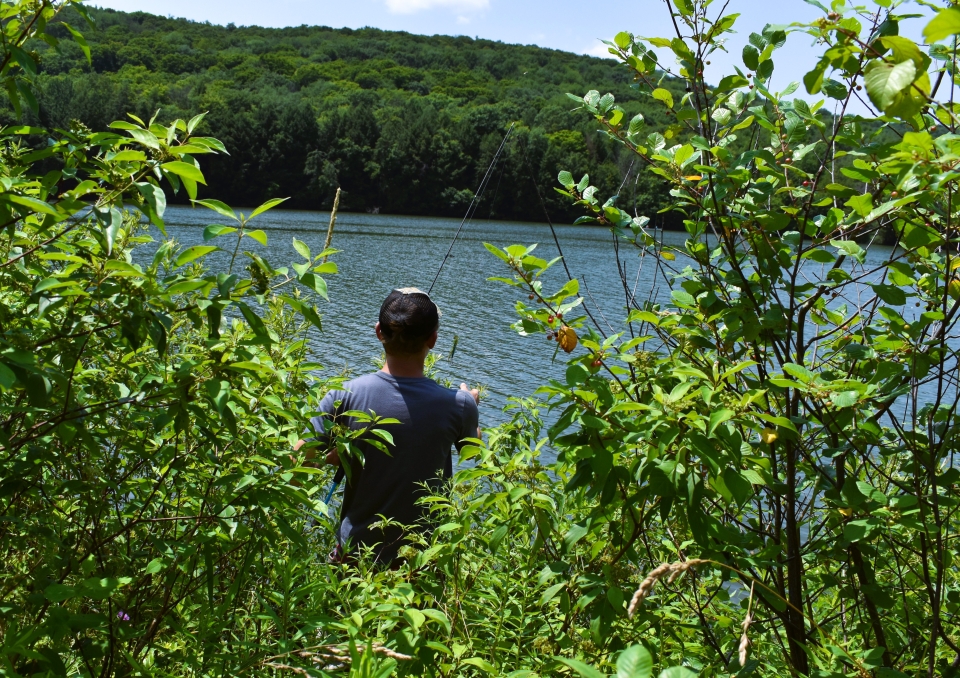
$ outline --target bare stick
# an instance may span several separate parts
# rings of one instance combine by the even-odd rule
[[[337,216],[341,192],[341,188],[338,186],[336,193],[329,224],[325,243],[323,249],[325,250],[329,249],[332,239]],[[323,257],[323,264],[327,261],[328,256]]]

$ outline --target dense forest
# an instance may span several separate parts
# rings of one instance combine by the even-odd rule
[[[96,28],[82,25],[92,55],[89,61],[76,43],[64,40],[58,53],[39,42],[41,74],[37,81],[40,125],[67,128],[77,121],[97,132],[131,112],[146,120],[159,111],[159,119],[185,118],[207,111],[204,132],[223,140],[231,155],[213,159],[205,167],[208,184],[200,193],[247,206],[275,196],[290,196],[292,208],[329,209],[337,186],[343,188],[343,210],[458,217],[463,213],[511,122],[517,124],[477,216],[541,221],[544,215],[532,182],[536,179],[552,217],[568,221],[577,215],[553,190],[559,168],[588,172],[593,183],[608,194],[625,184],[623,207],[635,196],[641,210],[652,214],[669,198],[653,176],[639,170],[620,147],[598,133],[595,123],[574,112],[567,92],[582,94],[598,86],[613,93],[631,115],[642,110],[651,131],[668,127],[667,111],[631,86],[631,75],[617,62],[530,46],[511,45],[466,37],[424,36],[370,29],[355,30],[305,26],[280,29],[213,25],[146,14],[90,9]]]

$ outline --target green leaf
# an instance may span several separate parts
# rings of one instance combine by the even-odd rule
[[[754,493],[752,484],[737,470],[731,467],[726,467],[722,473],[722,479],[738,504],[742,505],[753,496]]]
[[[248,305],[242,302],[234,302],[240,310],[248,324],[256,335],[260,338],[269,340],[269,334],[263,321]]]
[[[803,80],[806,91],[810,94],[816,94],[821,91],[827,64],[826,62],[822,61],[814,68],[803,76]]]
[[[175,267],[180,267],[210,253],[219,249],[218,247],[214,246],[195,245],[195,246],[190,247],[179,254],[175,261]]]
[[[577,660],[564,658],[565,657],[554,657],[555,660],[567,666],[577,672],[577,674],[583,678],[607,678],[607,676],[591,666]]]
[[[310,249],[304,242],[296,238],[293,238],[293,246],[296,251],[307,260],[310,260],[312,256]]]
[[[13,193],[0,194],[0,199],[28,208],[32,211],[56,216],[60,216],[54,207],[43,201],[33,197],[21,195]]]
[[[312,273],[308,272],[299,278],[299,281],[316,292],[326,300],[329,300],[327,290],[327,285],[324,279]]]
[[[906,293],[898,287],[884,284],[873,284],[872,288],[879,298],[886,303],[895,306],[901,306],[905,304],[907,300]]]
[[[633,645],[622,652],[617,660],[617,678],[650,678],[653,670],[653,660],[651,654],[641,645]]]
[[[619,32],[614,38],[614,42],[620,49],[625,50],[631,45],[633,41],[633,37],[630,33],[626,32]]]
[[[697,678],[697,673],[685,667],[670,667],[662,671],[659,678]]]
[[[672,95],[669,91],[663,88],[656,88],[652,93],[653,98],[662,102],[669,108],[673,108],[674,103]]]
[[[90,47],[82,34],[64,21],[60,23],[72,34],[74,40],[86,57],[88,64],[92,64],[92,59]]]
[[[726,126],[731,119],[732,115],[731,111],[725,108],[717,108],[712,112],[711,117],[714,120],[721,126]]]
[[[709,420],[708,431],[708,435],[712,435],[723,422],[727,421],[733,417],[735,413],[731,410],[724,408],[712,411]]]
[[[111,577],[107,578],[94,578],[88,579],[81,583],[77,588],[79,593],[84,596],[92,599],[99,600],[105,599],[120,588],[129,584],[132,580],[128,577],[120,577],[118,578]]]
[[[499,674],[497,668],[484,659],[477,657],[472,657],[462,661],[464,662],[462,663],[474,666],[482,670],[486,673],[493,674]]]
[[[160,558],[155,558],[149,562],[144,571],[145,574],[155,574],[163,570],[165,566],[164,561]]]
[[[404,617],[416,631],[422,626],[426,619],[425,615],[419,610],[415,608],[408,608],[403,611]]]
[[[185,181],[190,181],[206,185],[202,172],[196,166],[182,161],[165,162],[161,167],[166,171],[175,174]]]
[[[133,139],[146,146],[155,150],[159,150],[160,147],[158,138],[152,133],[150,131],[135,127],[127,130]],[[117,123],[115,123],[110,126],[112,127]]]
[[[539,603],[540,605],[544,605],[554,598],[566,585],[566,582],[561,582],[548,588],[541,596]]]
[[[262,230],[255,230],[253,231],[249,231],[244,233],[244,235],[253,239],[262,245],[266,246],[268,242],[268,237],[266,233]]]
[[[842,391],[830,395],[831,402],[835,408],[844,408],[853,406],[859,401],[859,393],[856,391]]]
[[[783,367],[783,371],[804,383],[811,383],[816,379],[816,375],[808,369],[800,365],[792,363],[784,363]]]
[[[671,297],[676,304],[681,307],[692,308],[696,308],[696,302],[693,296],[687,292],[682,290],[673,290],[671,293]]]
[[[191,135],[202,120],[203,120],[207,113],[203,112],[192,117],[187,124],[187,133]]]
[[[865,257],[865,251],[860,245],[853,241],[843,241],[833,240],[829,243],[838,249],[842,253],[855,259],[859,262],[862,263]]]
[[[31,76],[37,76],[37,65],[33,57],[21,48],[13,44],[4,45],[9,51],[15,62],[27,73]]]
[[[960,10],[953,8],[947,8],[939,12],[926,26],[923,31],[923,35],[927,42],[936,42],[953,35],[960,34]]]
[[[224,203],[218,200],[209,199],[191,201],[196,205],[201,205],[210,209],[226,217],[235,221],[239,221],[239,220],[234,210]]]
[[[892,65],[880,60],[876,60],[869,63],[864,70],[864,82],[870,99],[877,107],[886,112],[895,102],[901,91],[910,86],[916,78],[917,72],[916,65],[910,60],[906,60],[895,65]]]
[[[743,49],[742,56],[743,61],[747,68],[753,71],[757,70],[759,63],[759,58],[760,54],[756,47],[748,43]]]
[[[430,608],[422,609],[421,611],[424,616],[440,624],[448,634],[450,632],[451,626],[449,619],[445,613],[439,610]]]
[[[920,48],[913,41],[908,38],[900,36],[887,36],[879,39],[883,45],[891,50],[891,54],[893,61],[898,63],[908,59],[912,61],[917,68],[918,72],[925,70],[929,66],[930,58],[921,52]]]
[[[589,532],[589,527],[584,525],[575,524],[567,531],[564,537],[564,542],[566,550],[568,551],[581,539]]]
[[[107,255],[111,254],[114,244],[122,226],[123,219],[121,213],[118,208],[114,208],[104,215],[102,211],[98,212],[103,229],[107,247]]]
[[[249,219],[252,219],[257,216],[288,200],[290,198],[276,198],[267,201],[255,209],[250,215]]]
[[[833,79],[828,79],[823,81],[822,86],[822,91],[829,97],[841,101],[847,98],[848,92],[847,87],[841,83]]]
[[[76,592],[74,588],[63,584],[54,584],[44,589],[44,596],[51,602],[57,603],[66,600],[75,596]]]
[[[4,364],[0,362],[0,385],[5,389],[9,390],[15,385],[17,380],[15,373]]]
[[[203,232],[203,239],[205,242],[210,240],[219,236],[237,232],[237,228],[216,224],[211,224],[206,227]]]
[[[868,539],[876,532],[879,527],[877,520],[873,518],[852,521],[843,526],[843,535],[846,540],[852,542],[856,542]]]
[[[715,95],[719,95],[728,91],[749,85],[749,81],[741,75],[729,75],[721,79],[714,91]]]
[[[166,206],[166,198],[163,190],[159,187],[148,182],[139,182],[136,186],[150,209],[148,215],[153,223],[163,230],[163,225],[162,218],[165,212]]]

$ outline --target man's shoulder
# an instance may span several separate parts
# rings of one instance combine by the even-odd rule
[[[469,391],[462,389],[457,389],[455,392],[455,397],[457,401],[463,408],[463,412],[470,414],[478,412],[478,406],[474,397]]]
[[[375,387],[381,387],[388,384],[381,376],[381,372],[373,372],[355,378],[345,383],[342,390],[350,392],[355,392],[360,389]]]

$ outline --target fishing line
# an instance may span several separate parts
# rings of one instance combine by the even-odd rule
[[[440,275],[446,262],[450,256],[464,226],[473,216],[492,175],[492,171],[504,148],[507,140],[511,134],[516,123],[514,122],[510,126],[491,162],[454,236],[446,253],[441,262],[435,277],[428,290],[427,294],[430,294]]]
[[[492,176],[492,172],[502,153],[516,123],[510,125],[485,173],[483,178],[457,230],[429,288],[427,294],[431,293],[441,273],[446,262],[449,258],[465,224],[472,219]],[[345,475],[342,463],[337,469],[324,503],[329,504],[340,485]],[[499,191],[499,182],[496,190]],[[456,341],[453,349],[456,350]],[[501,181],[503,175],[501,171]]]
[[[556,247],[569,281],[575,280],[569,268],[555,229],[549,214],[537,181],[527,157],[527,147],[525,143],[523,146],[523,160],[528,172],[534,187],[545,218],[549,227]],[[578,293],[577,295],[581,302],[583,308],[597,329],[604,338],[608,336],[596,319],[583,299],[582,295]]]
[[[495,203],[499,193],[499,189],[507,166],[506,162],[501,165],[501,169],[497,184],[490,204],[490,208],[487,219],[493,219]]]

